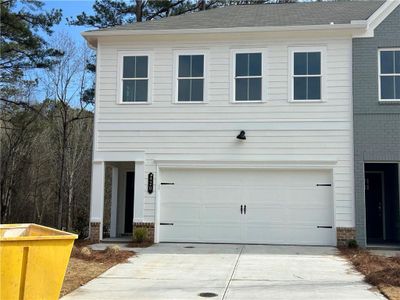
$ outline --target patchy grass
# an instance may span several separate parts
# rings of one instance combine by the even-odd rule
[[[101,251],[94,251],[87,247],[88,243],[77,243],[77,245],[73,248],[71,256],[64,280],[60,296],[61,297],[71,292],[91,280],[95,278],[113,266],[117,264],[125,262],[130,257],[134,255],[134,252],[121,250],[117,247],[113,246]]]
[[[388,299],[395,300],[400,300],[400,256],[392,257],[386,257],[372,254],[366,250],[352,249],[341,249],[341,253],[354,265],[355,269],[365,275],[365,281],[377,287]]]

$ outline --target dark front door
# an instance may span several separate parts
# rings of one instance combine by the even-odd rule
[[[134,204],[134,172],[127,172],[126,181],[126,193],[125,214],[125,223],[124,230],[125,228],[125,233],[132,233],[133,214]]]
[[[383,207],[384,203],[383,178],[383,173],[379,172],[366,172],[365,177],[366,217],[367,233],[367,242],[372,243],[376,242],[383,241],[384,237],[383,229],[384,215]]]

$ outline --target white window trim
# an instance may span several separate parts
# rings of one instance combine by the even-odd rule
[[[289,53],[289,59],[288,63],[289,67],[288,78],[288,102],[293,103],[321,103],[326,102],[326,46],[313,46],[309,47],[304,46],[302,47],[288,47]],[[306,99],[302,100],[294,100],[294,54],[302,52],[320,52],[321,54],[321,99],[309,100]],[[310,77],[313,77],[311,74]],[[316,77],[320,76],[315,76]]]
[[[188,49],[186,50],[174,50],[173,55],[174,55],[173,62],[173,84],[172,103],[182,105],[199,105],[208,103],[208,80],[209,76],[208,71],[208,50],[196,50]],[[179,55],[204,55],[203,72],[203,77],[197,77],[197,79],[203,79],[203,101],[178,101],[178,79],[185,79],[183,78],[179,78],[178,74],[179,70]],[[191,80],[195,78],[190,77]]]
[[[385,103],[386,102],[396,102],[394,103],[400,102],[400,99],[382,99],[381,96],[381,76],[400,76],[400,73],[386,74],[381,74],[381,61],[380,59],[382,50],[383,51],[400,51],[400,48],[381,48],[379,49],[378,50],[378,96],[379,102]]]
[[[230,102],[234,104],[244,104],[259,103],[263,103],[267,101],[267,67],[266,60],[268,63],[267,57],[268,51],[264,48],[245,48],[241,49],[231,49],[231,63],[230,61],[231,68],[230,72],[231,76],[230,85],[231,94],[230,98]],[[261,100],[236,100],[236,92],[235,94],[236,88],[236,54],[241,54],[244,53],[261,53],[261,76],[257,76],[256,78],[261,77]]]
[[[152,103],[152,93],[153,89],[152,84],[153,80],[153,67],[152,56],[153,56],[151,51],[118,51],[118,64],[117,68],[118,72],[117,77],[117,104],[124,105],[147,105]],[[148,74],[147,78],[148,82],[147,101],[139,102],[133,102],[135,101],[127,102],[122,102],[123,90],[122,92],[123,86],[122,82],[123,80],[123,58],[129,56],[148,56]]]

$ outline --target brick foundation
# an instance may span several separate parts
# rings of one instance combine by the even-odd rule
[[[90,222],[90,238],[89,236],[90,241],[98,243],[100,240],[100,231],[101,223],[99,222]]]
[[[338,227],[336,228],[337,232],[337,246],[340,247],[344,247],[348,246],[348,242],[356,239],[356,230],[355,228],[345,227]]]
[[[133,230],[135,230],[135,228],[146,228],[148,232],[147,241],[154,242],[154,223],[142,222],[135,222],[137,223],[133,223]]]

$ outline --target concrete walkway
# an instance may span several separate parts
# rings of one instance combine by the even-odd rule
[[[138,255],[130,259],[128,263],[117,265],[95,279],[63,298],[64,300],[81,299],[130,299],[151,300],[166,299],[207,299],[199,296],[200,293],[213,293],[218,295],[209,299],[264,299],[273,300],[277,299],[294,300],[310,299],[323,300],[327,299],[354,300],[386,299],[363,281],[362,276],[351,269],[350,265],[343,259],[337,256],[335,248],[319,247],[239,245],[174,244],[159,244],[142,250]]]

